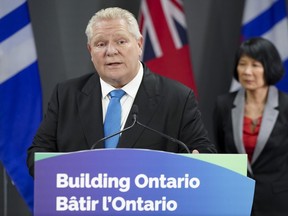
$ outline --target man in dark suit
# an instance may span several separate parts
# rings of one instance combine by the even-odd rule
[[[131,107],[135,104],[139,107],[138,121],[154,129],[184,142],[190,150],[195,152],[212,153],[216,152],[215,147],[210,141],[201,119],[193,91],[182,84],[152,73],[139,59],[142,53],[142,37],[136,20],[130,12],[119,8],[107,8],[96,13],[89,22],[86,31],[89,52],[97,73],[89,74],[76,79],[70,80],[57,85],[50,100],[47,112],[28,152],[28,157],[27,161],[31,175],[34,175],[34,152],[69,152],[90,149],[95,142],[105,136],[103,123],[105,119],[110,99],[109,92],[116,89],[123,89],[125,94],[121,99],[122,114],[121,119],[121,129],[131,125],[132,119]],[[162,137],[136,124],[132,129],[122,134],[116,148],[137,148],[168,151],[169,152],[185,152],[185,148]],[[101,142],[94,148],[104,148],[105,144]]]

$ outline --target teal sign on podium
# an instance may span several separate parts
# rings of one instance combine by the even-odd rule
[[[144,216],[149,215],[162,216],[193,216],[208,215],[223,216],[250,215],[253,199],[255,182],[246,176],[247,164],[247,156],[238,154],[233,155],[217,154],[177,154],[158,151],[130,149],[104,149],[67,153],[36,153],[35,172],[35,191],[34,216],[50,215],[58,216],[72,215],[127,216],[131,215]]]

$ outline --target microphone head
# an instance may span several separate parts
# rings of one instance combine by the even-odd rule
[[[137,117],[138,113],[138,107],[135,103],[132,107],[131,111],[132,115],[136,115]]]
[[[137,120],[138,110],[138,106],[135,104],[134,104],[131,109],[131,111],[133,118],[133,122],[136,122]]]

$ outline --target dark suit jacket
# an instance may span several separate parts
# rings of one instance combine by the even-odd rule
[[[251,161],[248,165],[249,176],[256,180],[256,185],[253,208],[254,215],[288,215],[288,207],[287,203],[288,197],[288,95],[279,91],[274,87],[270,85],[267,101],[262,118],[261,126],[255,150]],[[243,88],[239,91],[218,97],[215,108],[214,117],[215,138],[216,145],[220,153],[246,153],[243,141],[243,125],[245,94]]]
[[[34,152],[69,152],[90,149],[93,144],[104,136],[102,110],[100,79],[96,72],[79,78],[67,81],[56,86],[49,103],[47,112],[40,126],[31,146],[28,150],[28,168],[33,176]],[[160,76],[153,73],[144,65],[144,76],[134,102],[139,107],[138,121],[150,127],[182,141],[191,149],[196,149],[205,153],[216,152],[215,147],[211,143],[204,128],[194,95],[190,89],[179,83]],[[184,148],[156,134],[137,125],[121,135],[117,148],[139,148],[165,151],[178,153],[179,152],[185,152]],[[125,127],[132,125],[132,114],[130,113],[127,119]],[[103,141],[95,148],[104,148]]]

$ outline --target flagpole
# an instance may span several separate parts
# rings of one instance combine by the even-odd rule
[[[7,212],[8,202],[8,189],[7,185],[8,183],[7,174],[5,169],[3,166],[3,216],[8,216]]]

